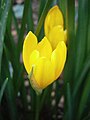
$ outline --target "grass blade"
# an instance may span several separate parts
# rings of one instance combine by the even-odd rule
[[[66,29],[66,10],[67,0],[57,0],[57,3],[61,10],[63,14],[64,20],[64,25]]]
[[[88,6],[89,8],[88,4],[88,0],[79,0],[79,5],[78,10],[79,8],[78,13],[78,26],[76,36],[76,48],[77,46],[76,51],[77,49],[76,53],[77,51],[76,55],[77,53],[76,57],[76,61],[75,76],[75,80],[76,78],[80,73],[81,70],[86,57],[86,52],[87,42],[87,38],[88,28],[87,30],[88,26],[88,14],[89,16],[88,11]]]
[[[18,120],[17,109],[16,103],[15,99],[16,101],[15,96],[15,92],[12,79],[10,75],[9,64],[9,60],[7,54],[6,48],[4,47],[3,55],[2,60],[2,72],[1,70],[2,75],[2,79],[4,79],[8,76],[9,81],[8,82],[7,86],[6,87],[6,92],[5,93],[7,102],[7,106],[9,110],[8,113],[11,120],[16,120],[17,119]]]
[[[53,1],[54,0],[47,0],[47,1],[44,8],[40,18],[39,21],[37,28],[35,33],[38,38],[40,32],[45,18],[50,6]]]
[[[33,14],[32,7],[32,1],[30,0],[30,2],[28,10],[28,16],[27,23],[28,31],[32,30],[30,31],[34,32],[34,28],[33,17],[32,12]]]
[[[18,54],[18,59],[19,61],[21,51],[22,49],[23,41],[25,30],[27,20],[28,16],[28,10],[29,12],[28,8],[29,10],[30,0],[25,0],[24,7],[23,16],[20,30],[18,42],[17,52]]]
[[[73,113],[72,109],[73,111],[72,106],[72,100],[71,93],[70,84],[68,82],[66,85],[66,91],[67,89],[66,96],[66,109],[64,117],[65,120],[72,120],[74,116],[73,117],[72,111]]]
[[[39,12],[38,19],[39,20],[43,10],[46,3],[46,1],[42,0],[40,0]]]
[[[1,2],[0,15],[0,73],[1,71],[1,63],[2,57],[3,47],[4,37],[6,28],[6,24],[9,10],[11,5],[11,0],[2,0]]]
[[[90,54],[90,6],[89,8],[90,4],[90,1],[88,0],[89,1],[88,4],[88,16],[89,14],[88,21],[88,35],[87,48],[87,54]]]
[[[81,73],[77,79],[78,83],[77,81],[74,87],[73,96],[74,97],[76,97],[77,94],[81,84],[83,81],[83,79],[84,81],[86,77],[90,68],[90,56],[88,56],[85,62],[82,70]]]
[[[19,35],[19,29],[17,19],[13,10],[11,9],[13,19],[15,28],[17,29],[15,29],[17,32],[18,37]]]
[[[82,117],[82,113],[83,113],[88,99],[90,94],[90,73],[89,73],[87,78],[86,81],[82,95],[80,103],[77,117],[78,119],[76,120],[80,120]]]
[[[3,95],[5,89],[8,81],[8,78],[6,78],[1,88],[0,93],[0,105],[1,103],[1,102]]]
[[[74,76],[75,62],[75,1],[74,0],[70,1],[72,0],[67,0],[67,14],[68,12],[66,22],[67,23],[66,27],[68,35],[67,43],[68,41],[67,45],[68,43],[68,52],[67,59],[64,71],[64,79],[67,84],[68,80],[70,82],[74,82],[72,80]]]

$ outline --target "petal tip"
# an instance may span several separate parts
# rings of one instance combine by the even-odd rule
[[[51,10],[52,11],[56,9],[58,9],[59,11],[59,9],[58,5],[56,5],[52,7]]]

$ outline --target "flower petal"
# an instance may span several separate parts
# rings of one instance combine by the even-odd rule
[[[50,30],[54,27],[58,25],[64,26],[63,25],[63,17],[61,12],[57,5],[53,7],[52,7],[48,13],[46,17],[44,25],[45,33],[46,37],[47,37]]]
[[[24,41],[23,48],[23,61],[27,72],[31,71],[30,70],[30,67],[29,60],[31,52],[36,48],[37,44],[37,39],[35,35],[30,31],[27,35]]]
[[[32,67],[34,67],[39,58],[39,52],[36,50],[34,50],[31,54],[29,60],[29,69],[28,74],[30,74]]]
[[[57,45],[60,41],[66,41],[65,34],[63,29],[62,26],[58,25],[59,26],[55,26],[50,32],[48,38],[51,44],[53,49],[55,49]]]
[[[53,82],[55,77],[55,72],[53,68],[52,64],[47,58],[43,57],[41,57],[38,61],[35,67],[34,66],[34,70],[33,74],[34,72],[34,77],[41,89],[43,89]]]
[[[39,42],[37,46],[37,50],[39,51],[40,55],[41,56],[45,57],[50,58],[52,52],[52,48],[50,43],[46,37],[45,37],[40,41],[42,42]]]
[[[58,42],[60,43],[58,44],[56,49],[52,52],[51,61],[54,67],[55,71],[55,79],[57,79],[61,73],[64,67],[64,66],[66,59],[67,49],[65,44],[62,40],[62,42]]]

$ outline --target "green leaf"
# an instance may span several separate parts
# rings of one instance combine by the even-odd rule
[[[11,9],[13,19],[14,23],[14,25],[16,29],[15,29],[17,33],[18,38],[19,36],[19,28],[18,24],[17,19],[13,10]]]
[[[75,66],[75,0],[70,1],[72,0],[67,0],[67,14],[68,12],[66,19],[66,23],[67,23],[66,27],[68,35],[67,41],[68,49],[67,59],[64,71],[64,79],[67,84],[68,80],[71,84],[72,85],[71,81],[72,82],[73,82],[72,79],[73,81]]]
[[[78,82],[76,82],[76,84],[74,86],[73,97],[77,97],[76,96],[80,88],[81,84],[85,79],[89,71],[90,67],[90,55],[88,56],[87,57],[87,58],[83,66],[83,70],[82,68],[80,75],[76,78]]]
[[[33,21],[33,17],[32,13],[33,15],[32,6],[32,1],[30,0],[30,2],[28,10],[28,14],[27,23],[28,31],[30,31],[34,32],[34,25]]]
[[[86,57],[86,52],[87,48],[86,50],[87,45],[87,41],[88,29],[88,18],[89,14],[88,11],[89,5],[88,7],[89,1],[90,0],[79,0],[78,13],[78,24],[76,36],[76,61],[75,76],[75,80],[77,83],[76,78],[80,73],[80,72],[82,69],[82,67]]]
[[[4,37],[6,28],[6,24],[9,10],[11,5],[11,0],[2,0],[1,2],[0,15],[0,73],[1,71],[1,63],[2,57],[3,47]]]
[[[0,91],[0,105],[1,103],[1,102],[3,95],[4,92],[8,81],[8,79],[7,77],[3,84]]]
[[[13,66],[14,70],[18,71],[19,66],[18,68],[17,53],[16,53],[17,51],[16,51],[16,48],[17,48],[15,43],[15,45],[14,39],[11,33],[11,30],[10,27],[11,25],[9,23],[11,23],[12,21],[11,19],[9,19],[9,17],[11,13],[9,12],[10,13],[7,20],[8,20],[7,27],[6,27],[5,46],[7,50],[6,51],[8,51],[9,54],[10,60],[12,62],[12,66]],[[12,53],[11,52],[12,51]],[[12,55],[12,54],[14,54]]]
[[[66,28],[66,12],[67,0],[57,0],[57,3],[61,10],[63,14],[64,20],[64,28]]]
[[[88,34],[87,47],[87,54],[90,54],[90,1],[88,0],[89,1],[88,4],[89,8],[88,6],[88,16],[89,14],[88,21]]]
[[[73,116],[72,112],[73,114],[73,110],[72,99],[70,85],[70,83],[67,83],[66,86],[66,91],[67,89],[66,94],[66,100],[65,98],[66,102],[66,106],[64,118],[66,120],[72,120],[74,116]]]
[[[35,33],[37,37],[39,36],[43,23],[45,18],[50,6],[53,1],[54,0],[47,0],[45,6],[43,10],[40,18],[39,21],[37,28]]]
[[[15,91],[12,79],[10,75],[10,70],[9,61],[6,49],[5,50],[5,46],[4,48],[2,60],[2,72],[1,70],[2,75],[1,73],[2,77],[1,75],[2,79],[4,79],[8,76],[9,81],[8,82],[7,87],[6,85],[6,90],[5,94],[6,98],[7,106],[9,109],[9,111],[7,111],[9,116],[11,120],[16,120],[17,119],[18,120],[17,110],[16,101],[15,95]]]
[[[90,73],[89,73],[85,83],[82,95],[80,102],[79,108],[78,111],[77,120],[80,120],[82,117],[82,113],[83,113],[87,102],[90,94]]]
[[[26,24],[28,18],[28,14],[30,2],[30,0],[25,0],[24,5],[23,18],[22,19],[20,31],[18,41],[17,54],[18,52],[18,59],[19,61],[21,51],[22,49],[23,42],[25,30]]]
[[[38,19],[39,20],[43,10],[46,3],[46,0],[40,0],[39,8],[39,12]]]

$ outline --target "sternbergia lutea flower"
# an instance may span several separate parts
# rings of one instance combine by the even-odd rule
[[[67,50],[65,42],[66,40],[66,35],[64,30],[63,29],[63,18],[61,13],[58,7],[56,5],[53,9],[52,7],[47,16],[45,20],[45,36],[39,43],[36,36],[30,31],[27,35],[24,41],[23,48],[23,59],[24,65],[29,76],[30,75],[31,75],[30,80],[32,87],[37,91],[35,92],[40,92],[49,85],[57,79],[60,75],[64,67],[66,59]]]
[[[55,49],[58,43],[58,42],[63,41],[66,43],[67,37],[67,32],[68,31],[64,30],[64,23],[63,16],[58,6],[57,5],[53,7],[52,7],[48,13],[45,19],[44,28],[45,32],[45,36],[47,37],[51,44],[53,49]]]

